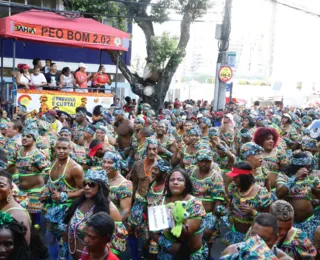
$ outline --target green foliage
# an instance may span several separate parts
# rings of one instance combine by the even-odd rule
[[[182,51],[177,48],[178,44],[178,37],[172,36],[167,32],[163,32],[162,36],[156,36],[152,37],[152,46],[154,53],[154,57],[152,63],[150,65],[153,70],[163,69],[170,58],[171,58],[171,61],[175,64],[179,64],[182,60]]]
[[[88,17],[91,17],[101,22],[104,16],[107,15],[126,16],[126,7],[115,2],[107,2],[104,0],[72,0],[72,9],[77,11],[84,12],[100,14],[101,15],[93,15],[95,16],[88,15]],[[127,30],[126,23],[127,23],[126,18],[118,17],[108,17],[108,23],[112,26],[121,30],[125,31]]]

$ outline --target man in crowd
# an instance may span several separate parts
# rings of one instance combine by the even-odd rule
[[[57,90],[57,88],[59,85],[59,75],[57,71],[57,67],[56,63],[51,63],[50,66],[50,70],[49,72],[45,74],[46,80],[48,84],[48,86],[47,87],[43,87],[44,90]]]

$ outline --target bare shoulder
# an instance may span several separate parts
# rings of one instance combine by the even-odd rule
[[[68,171],[71,175],[77,174],[75,175],[82,174],[83,174],[83,168],[80,166],[82,165],[80,165],[72,159],[70,158],[69,166]]]
[[[122,219],[121,215],[118,209],[111,200],[109,205],[110,209],[110,215],[115,222],[121,221]]]

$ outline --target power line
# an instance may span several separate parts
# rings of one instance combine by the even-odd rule
[[[278,4],[284,6],[297,11],[300,11],[313,16],[320,17],[320,14],[312,12],[308,10],[295,6],[285,3],[277,1],[278,0],[265,0],[276,4]]]
[[[33,9],[43,11],[58,13],[71,13],[90,16],[98,16],[108,18],[116,18],[133,19],[144,20],[148,21],[163,22],[167,22],[171,21],[176,22],[180,22],[183,20],[179,19],[163,19],[157,18],[150,16],[146,17],[118,15],[112,15],[96,13],[87,12],[71,11],[66,10],[54,9],[36,6],[32,5],[28,5],[16,3],[12,3],[3,1],[0,1],[0,6],[4,6],[7,7],[24,9],[28,10]],[[193,21],[196,22],[214,22],[216,21],[198,20]]]

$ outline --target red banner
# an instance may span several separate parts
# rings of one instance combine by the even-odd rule
[[[66,41],[76,41],[80,43],[100,44],[110,46],[118,47],[122,45],[122,39],[114,36],[94,33],[74,30],[56,28],[39,25],[35,25],[18,22],[14,22],[14,27],[13,29],[15,34],[31,35],[44,37],[49,39],[61,40]]]

